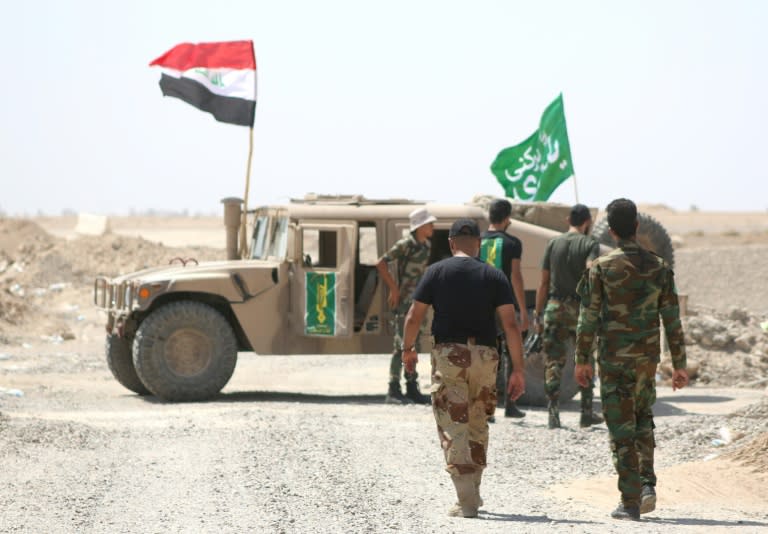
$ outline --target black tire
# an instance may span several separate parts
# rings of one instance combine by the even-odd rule
[[[133,352],[134,366],[140,379],[153,394],[167,401],[197,401],[209,399],[219,393],[232,376],[237,360],[237,344],[233,330],[223,315],[210,306],[198,302],[182,301],[169,304],[151,313],[141,324],[134,339]]]
[[[536,406],[547,406],[548,400],[545,390],[545,353],[542,351],[529,354],[525,361],[525,392],[516,402],[521,405]],[[572,399],[579,389],[574,377],[574,362],[575,344],[573,340],[568,340],[565,347],[567,356],[566,363],[562,371],[560,393],[559,397],[561,405],[565,401]]]
[[[121,337],[115,334],[107,334],[105,344],[105,350],[108,366],[115,379],[123,386],[129,390],[140,395],[147,395],[151,393],[141,381],[137,374],[135,369],[131,352],[131,342],[128,338]]]
[[[637,241],[643,247],[662,257],[672,269],[674,266],[674,251],[671,239],[667,231],[656,219],[649,215],[644,213],[638,213],[638,220]],[[602,244],[612,247],[617,246],[609,232],[607,217],[603,217],[597,222],[591,234]]]

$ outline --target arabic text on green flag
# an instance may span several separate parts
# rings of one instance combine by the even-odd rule
[[[522,143],[502,150],[491,165],[492,172],[505,191],[506,196],[520,200],[539,201],[546,201],[557,187],[574,174],[561,93],[546,109],[542,116],[538,130]]]
[[[305,334],[310,335],[316,335],[331,336],[335,335],[336,313],[335,292],[336,280],[336,273],[332,272],[328,273],[307,272],[305,279],[306,285],[305,320]]]

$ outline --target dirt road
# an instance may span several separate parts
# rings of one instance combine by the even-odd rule
[[[393,407],[382,403],[382,381],[388,365],[386,356],[331,356],[263,357],[242,354],[234,377],[220,398],[208,403],[168,404],[130,394],[114,381],[102,361],[98,330],[95,326],[82,333],[85,343],[76,346],[43,342],[6,354],[0,363],[3,388],[23,392],[23,396],[0,396],[0,468],[4,474],[0,498],[0,532],[511,532],[676,532],[757,531],[768,528],[768,498],[763,490],[768,480],[728,460],[700,461],[718,451],[710,442],[690,438],[730,423],[727,415],[760,401],[764,393],[754,390],[660,390],[657,404],[659,485],[659,509],[640,524],[618,524],[607,516],[617,498],[609,457],[604,424],[586,431],[579,428],[576,402],[564,408],[562,431],[547,431],[545,411],[533,408],[520,423],[502,418],[492,427],[489,466],[483,487],[485,504],[477,521],[446,517],[454,491],[445,471],[428,406]],[[419,363],[422,377],[429,376],[425,362]]]

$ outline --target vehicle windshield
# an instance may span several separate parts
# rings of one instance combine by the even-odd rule
[[[288,217],[275,215],[261,214],[256,217],[252,239],[251,254],[251,259],[284,259],[287,249],[287,239]]]

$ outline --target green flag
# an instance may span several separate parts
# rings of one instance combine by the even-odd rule
[[[562,97],[561,93],[544,111],[537,131],[523,142],[515,146],[502,150],[491,165],[491,170],[505,191],[506,196],[520,200],[546,201],[557,187],[574,173],[567,133]]]

